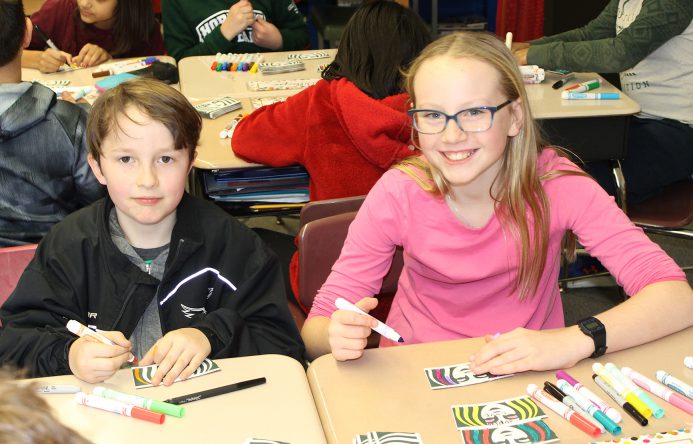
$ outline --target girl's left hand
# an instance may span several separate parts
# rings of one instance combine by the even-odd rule
[[[73,57],[72,61],[83,68],[95,66],[111,59],[111,55],[105,50],[97,45],[88,43],[82,48],[77,56]]]
[[[486,344],[470,357],[470,369],[476,374],[489,373],[499,375],[515,373],[531,370],[539,371],[573,367],[578,362],[591,354],[594,347],[592,340],[583,334],[576,325],[572,327],[539,331],[520,328],[494,338],[488,334],[485,338]]]
[[[139,365],[144,366],[155,363],[159,364],[157,370],[152,378],[152,385],[157,386],[162,382],[166,386],[170,386],[179,377],[183,380],[187,379],[200,365],[205,358],[211,353],[211,345],[205,335],[199,330],[195,328],[182,328],[168,333],[158,340],[139,362]]]
[[[258,18],[252,25],[254,43],[258,46],[274,50],[281,50],[283,43],[283,39],[277,27],[271,23],[262,18]]]

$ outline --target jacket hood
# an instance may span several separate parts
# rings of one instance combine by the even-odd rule
[[[15,137],[31,128],[35,125],[43,121],[46,115],[52,107],[56,105],[57,99],[55,93],[50,89],[40,84],[34,83],[31,87],[12,104],[0,117],[0,141]]]
[[[343,78],[338,80],[331,81],[330,87],[337,118],[343,128],[346,135],[363,156],[370,162],[383,169],[387,169],[397,160],[411,153],[410,146],[411,125],[406,112],[408,108],[409,96],[403,93],[378,100],[372,98],[360,90],[351,82]]]

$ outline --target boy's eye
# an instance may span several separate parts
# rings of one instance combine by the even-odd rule
[[[124,163],[125,164],[129,163],[132,161],[132,157],[130,156],[123,156],[118,159],[118,160],[120,163]]]

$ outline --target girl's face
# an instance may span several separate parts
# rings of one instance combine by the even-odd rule
[[[487,194],[499,171],[508,136],[516,136],[521,128],[522,112],[517,100],[495,112],[491,127],[484,132],[463,132],[454,121],[449,121],[441,133],[433,134],[419,134],[420,147],[428,162],[439,169],[450,185],[453,193]],[[456,58],[445,55],[435,57],[423,63],[415,75],[413,87],[416,100],[415,108],[435,110],[450,115],[469,108],[500,105],[508,100],[499,87],[499,74],[493,67],[485,62],[470,58]]]
[[[92,24],[96,27],[102,29],[111,29],[115,20],[114,15],[118,0],[77,0],[81,20],[85,23]]]

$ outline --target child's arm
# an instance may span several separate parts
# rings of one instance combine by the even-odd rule
[[[182,328],[168,333],[158,340],[142,359],[139,364],[143,366],[155,363],[159,364],[157,370],[152,378],[152,384],[156,386],[163,382],[164,386],[169,386],[179,377],[184,380],[188,378],[211,352],[211,345],[204,333],[194,328]]]
[[[50,73],[57,72],[63,64],[71,64],[73,59],[71,54],[62,51],[58,51],[49,48],[43,51],[31,50],[25,50],[22,54],[21,64],[23,68],[37,69],[44,73]]]

